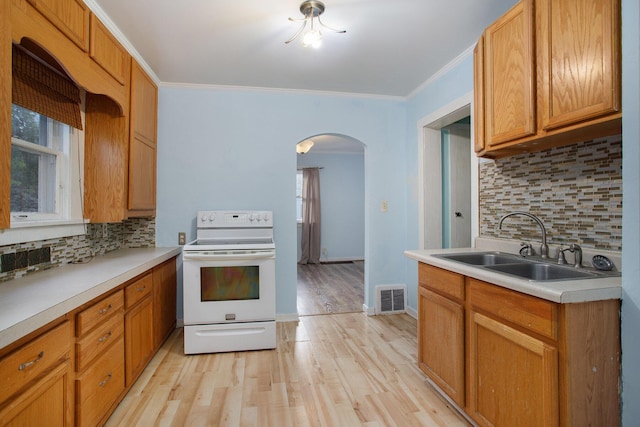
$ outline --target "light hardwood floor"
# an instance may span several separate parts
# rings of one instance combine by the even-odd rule
[[[364,300],[364,261],[336,263],[298,265],[297,270],[298,287],[297,308],[299,315],[310,315],[334,313],[362,312]]]
[[[441,399],[425,382],[425,376],[416,365],[416,321],[407,315],[367,316],[361,313],[301,317],[300,322],[277,323],[278,342],[275,350],[185,356],[182,351],[182,329],[177,330],[163,346],[108,421],[106,426],[333,426],[468,426],[466,422]]]

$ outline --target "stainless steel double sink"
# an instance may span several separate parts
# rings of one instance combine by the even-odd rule
[[[550,259],[533,259],[500,252],[470,252],[466,253],[458,253],[436,254],[432,256],[484,269],[513,276],[531,281],[548,281],[571,280],[589,279],[620,276],[619,272],[606,272],[588,268],[576,268],[570,265],[564,265],[552,264]]]

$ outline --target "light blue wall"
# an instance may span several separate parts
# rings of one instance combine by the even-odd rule
[[[473,55],[469,54],[447,72],[438,78],[433,80],[407,101],[407,136],[405,149],[407,162],[405,171],[407,207],[407,222],[406,249],[417,249],[419,244],[418,227],[418,126],[419,121],[468,93],[473,91]],[[405,258],[405,282],[407,286],[408,306],[417,308],[417,262]],[[426,201],[427,209],[441,209],[441,206],[429,206],[429,201]]]
[[[298,156],[298,168],[315,166],[322,167],[320,174],[321,214],[321,247],[327,249],[327,260],[333,261],[341,260],[364,259],[364,197],[365,193],[364,180],[364,154],[333,154],[315,153],[311,152]],[[297,259],[300,259],[300,237],[298,234],[297,247]]]
[[[638,330],[640,323],[640,230],[640,74],[640,8],[638,0],[622,0],[622,12],[623,116],[623,267],[622,334],[622,380],[623,396],[622,425],[626,427],[637,426],[640,422],[640,338]]]
[[[178,231],[186,231],[188,240],[195,238],[195,212],[204,209],[264,209],[273,211],[277,254],[277,315],[286,316],[296,313],[296,264],[297,258],[295,204],[296,143],[311,135],[335,133],[353,137],[366,145],[365,162],[365,259],[365,303],[374,307],[373,293],[367,290],[378,284],[396,283],[403,277],[404,265],[406,205],[405,174],[406,111],[404,102],[391,99],[374,99],[353,97],[256,91],[228,90],[203,87],[184,87],[160,86],[159,96],[158,161],[157,242],[158,246],[175,245]],[[389,200],[389,211],[381,214],[379,204],[382,199]],[[180,282],[178,317],[182,319]]]

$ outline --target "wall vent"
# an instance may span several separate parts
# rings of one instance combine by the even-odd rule
[[[403,313],[406,309],[406,285],[381,285],[376,287],[376,314],[384,314]]]

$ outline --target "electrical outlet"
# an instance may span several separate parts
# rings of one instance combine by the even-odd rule
[[[383,212],[387,212],[388,210],[388,201],[386,200],[382,200],[381,205],[381,211]]]
[[[186,243],[186,233],[184,232],[179,232],[178,235],[178,244],[181,245],[185,245]]]
[[[326,257],[328,252],[327,248],[322,248],[322,252],[323,256],[325,256]]]
[[[104,238],[108,237],[108,225],[107,223],[103,223],[102,226],[102,237]]]

